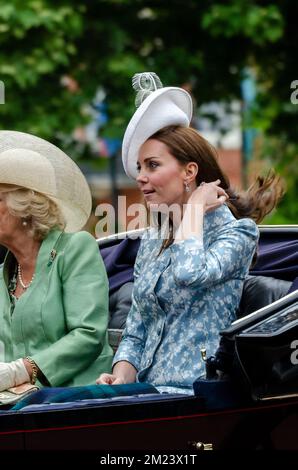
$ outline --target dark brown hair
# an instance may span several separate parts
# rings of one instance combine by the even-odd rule
[[[253,184],[245,191],[237,192],[230,187],[230,183],[228,178],[221,169],[218,163],[218,157],[215,148],[198,133],[195,129],[178,126],[167,126],[150,137],[166,145],[169,151],[182,165],[191,162],[196,162],[199,168],[196,180],[198,186],[202,181],[207,183],[220,179],[221,181],[220,185],[227,193],[232,198],[226,202],[236,219],[245,218],[247,217],[253,219],[256,223],[260,223],[266,215],[270,213],[280,200],[284,193],[284,186],[279,176],[278,176],[271,170],[266,177],[259,176]],[[172,229],[170,232],[169,239],[165,241],[163,248],[167,248],[173,241]]]

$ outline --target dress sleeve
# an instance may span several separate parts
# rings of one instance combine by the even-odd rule
[[[187,286],[191,285],[206,288],[229,279],[236,278],[244,278],[248,271],[254,253],[256,248],[259,233],[256,224],[250,219],[240,219],[218,228],[218,235],[206,250],[203,245],[203,242],[194,237],[179,242],[171,245],[171,262],[175,281],[179,285]]]
[[[58,386],[71,379],[95,360],[103,349],[106,343],[106,332],[108,321],[108,281],[104,265],[96,242],[92,236],[86,232],[75,233],[64,249],[63,264],[61,270],[61,278],[62,300],[64,309],[65,335],[42,351],[31,356],[52,386]]]
[[[145,342],[145,330],[141,314],[138,307],[135,297],[136,282],[135,282],[139,275],[141,267],[143,263],[143,248],[144,240],[142,240],[138,252],[134,267],[134,286],[132,294],[132,304],[126,320],[126,325],[121,342],[116,353],[113,361],[113,365],[120,361],[124,360],[131,363],[137,370],[139,370]]]

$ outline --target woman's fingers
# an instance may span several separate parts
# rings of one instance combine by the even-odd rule
[[[119,378],[117,378],[113,383],[113,385],[124,384],[125,383],[123,379]]]
[[[96,384],[108,384],[110,385],[114,383],[117,379],[117,377],[111,374],[104,373],[100,375],[96,381]]]
[[[220,180],[216,180],[216,181],[209,184],[215,189],[217,193],[217,197],[220,198],[218,197],[224,196],[227,200],[229,197],[225,190],[218,185],[218,182],[220,182]]]
[[[203,203],[206,208],[214,208],[218,207],[222,204],[229,199],[229,196],[225,190],[221,187],[219,185],[222,180],[218,179],[208,183],[202,182],[195,190],[192,194],[188,202],[192,204],[199,204]]]
[[[124,384],[124,380],[123,379],[116,376],[116,375],[104,373],[100,375],[96,381],[96,384],[104,384],[111,385]]]
[[[219,185],[221,181],[220,179],[219,179],[215,181],[210,184],[215,185],[217,192],[218,196],[225,196],[227,200],[229,197],[225,190],[221,187]]]
[[[205,210],[207,211],[205,212],[210,212],[218,208],[224,204],[228,198],[226,195],[222,195],[215,199],[217,200],[208,204],[207,205]]]
[[[223,188],[219,187],[218,188],[218,194],[220,197],[223,196],[227,199],[229,197],[225,190]]]
[[[225,201],[229,198],[228,197],[225,193],[224,195],[219,196],[217,201],[221,203],[227,202]]]

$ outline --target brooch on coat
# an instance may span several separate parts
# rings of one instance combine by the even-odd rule
[[[50,253],[49,261],[48,262],[47,266],[51,266],[51,265],[53,262],[57,254],[57,251],[54,249],[52,249]]]

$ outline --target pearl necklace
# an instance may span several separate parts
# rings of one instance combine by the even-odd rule
[[[21,267],[19,263],[18,264],[18,279],[23,290],[29,289],[28,288],[31,284],[34,278],[35,274],[34,273],[29,283],[27,284],[24,283],[22,278]]]

